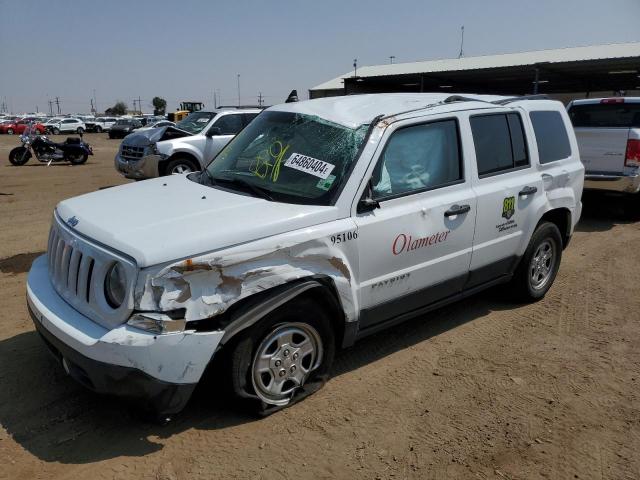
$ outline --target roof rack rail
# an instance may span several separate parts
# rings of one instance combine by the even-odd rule
[[[458,95],[453,95],[444,99],[444,100],[429,104],[423,105],[423,106],[404,111],[398,112],[393,114],[380,116],[379,119],[377,116],[377,123],[388,118],[394,117],[402,115],[432,108],[450,103],[464,101],[475,101],[487,103],[492,103],[481,99],[469,97]]]
[[[474,101],[488,103],[493,103],[482,99],[470,97],[468,97],[460,95],[453,95],[447,98],[442,102],[445,103],[463,102],[470,101]]]
[[[490,102],[499,105],[505,105],[516,101],[525,100],[545,100],[549,99],[549,96],[545,94],[536,94],[534,95],[528,95],[513,97],[497,100]]]

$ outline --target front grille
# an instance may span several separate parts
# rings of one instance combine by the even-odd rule
[[[122,158],[129,160],[138,160],[143,157],[144,153],[144,147],[136,146],[123,145],[121,153]]]
[[[75,309],[103,326],[112,328],[126,321],[133,308],[132,292],[137,270],[134,263],[129,259],[116,254],[90,242],[79,236],[68,227],[55,215],[48,241],[48,267],[50,280],[57,293]],[[115,262],[120,262],[127,273],[127,300],[117,309],[111,308],[105,299],[104,284],[107,273]]]
[[[66,298],[73,297],[85,303],[90,303],[91,283],[95,261],[90,254],[84,253],[78,248],[74,248],[73,242],[67,243],[56,228],[52,228],[50,234],[48,247],[49,257],[49,270],[50,278],[57,292]]]

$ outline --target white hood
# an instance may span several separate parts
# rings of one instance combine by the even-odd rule
[[[65,200],[57,206],[57,212],[62,220],[68,224],[76,223],[73,229],[91,239],[134,258],[140,268],[187,257],[330,221],[337,219],[337,209],[333,207],[278,203],[242,194],[229,192],[196,183],[181,175],[175,175],[106,189]],[[68,222],[73,216],[77,221]]]

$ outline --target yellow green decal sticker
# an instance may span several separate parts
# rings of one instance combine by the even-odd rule
[[[285,145],[280,141],[274,141],[269,147],[258,154],[250,166],[250,171],[255,175],[263,179],[270,177],[272,182],[277,182],[279,175],[282,161],[290,145]]]
[[[317,188],[327,191],[330,189],[336,177],[335,175],[330,175],[325,179],[320,179],[316,185]]]
[[[510,196],[512,197],[508,197],[504,198],[503,203],[502,217],[508,220],[515,214],[515,196]]]

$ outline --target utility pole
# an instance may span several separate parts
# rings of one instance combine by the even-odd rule
[[[464,53],[463,54],[464,36],[464,25],[462,25],[461,28],[461,41],[459,54],[458,58],[462,58]]]
[[[263,99],[262,94],[263,93],[259,92],[258,99],[258,105],[261,106],[263,105]]]
[[[354,59],[353,63],[354,71],[354,77],[357,77],[357,59],[358,58]]]
[[[141,100],[139,96],[138,98],[138,106],[140,114],[141,116],[142,114]]]
[[[91,113],[94,113],[95,115],[96,112],[94,108],[94,105],[92,97],[90,100],[91,108]]]
[[[217,104],[216,93],[215,88],[213,92],[214,108],[217,108]]]
[[[57,107],[57,114],[59,115],[61,114],[61,110],[60,106],[59,97],[56,96],[55,98],[55,102]]]
[[[539,86],[539,68],[536,67],[534,70],[535,72],[535,76],[533,84],[533,94],[536,95],[538,94]]]
[[[52,100],[48,100],[49,108],[50,115],[53,116],[53,102]]]
[[[96,95],[96,89],[93,89],[93,105],[95,113],[97,113],[98,109]]]
[[[396,57],[393,55],[392,54],[389,58],[390,60],[390,64],[394,64],[394,61]]]
[[[238,106],[242,105],[241,104],[240,84],[240,75],[238,72],[237,77],[237,82],[238,100]]]

